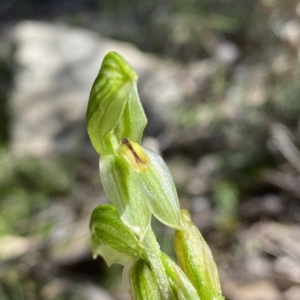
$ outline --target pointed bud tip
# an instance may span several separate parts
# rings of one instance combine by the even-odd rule
[[[128,77],[128,79],[135,82],[138,80],[138,76],[136,72],[135,71],[125,59],[119,54],[117,52],[111,51],[106,54],[103,60],[103,65],[108,64],[106,65],[113,66],[117,66],[118,68],[124,76]]]
[[[181,209],[181,215],[184,221],[191,222],[191,216],[188,210],[184,209]]]

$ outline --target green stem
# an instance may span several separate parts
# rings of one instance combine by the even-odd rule
[[[160,258],[161,256],[161,252],[159,244],[157,243],[155,235],[151,227],[149,227],[144,239],[144,247],[145,255],[150,264],[152,270],[155,275],[160,291],[161,296],[163,300],[175,300],[176,298],[171,289],[169,285],[166,273],[162,262]]]

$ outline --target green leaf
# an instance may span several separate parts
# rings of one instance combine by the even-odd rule
[[[118,54],[114,52],[110,52],[105,56],[99,73],[94,83],[91,91],[86,115],[87,121],[87,129],[93,146],[99,154],[113,154],[124,136],[140,142],[143,131],[147,121],[137,93],[136,83],[138,78],[136,73],[126,61]]]
[[[184,224],[184,230],[178,231],[175,232],[174,247],[179,265],[187,276],[196,289],[201,300],[221,300],[223,299],[219,281],[218,271],[211,252],[203,237],[196,226],[191,221],[189,213],[185,210],[182,210],[182,221]]]
[[[166,254],[162,252],[161,255],[161,260],[163,263],[168,280],[173,292],[177,297],[180,300],[200,300],[196,290],[185,274],[175,262]]]
[[[133,299],[138,300],[163,300],[162,296],[161,298],[158,285],[155,279],[155,275],[145,261],[139,260],[131,265],[125,267],[123,275],[124,282],[126,287],[129,291]]]
[[[113,263],[118,263],[125,265],[128,261],[135,260],[143,257],[143,251],[136,236],[122,221],[114,206],[109,204],[102,204],[95,208],[92,214],[90,222],[90,229],[92,236],[92,244],[94,256],[100,255],[103,256],[109,266]]]

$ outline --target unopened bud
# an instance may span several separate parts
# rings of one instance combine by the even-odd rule
[[[87,119],[87,128],[90,139],[95,149],[99,154],[104,155],[114,154],[123,137],[126,136],[136,142],[140,142],[147,120],[143,109],[141,105],[137,90],[137,74],[122,56],[114,52],[110,52],[105,56],[99,73],[94,83],[91,91],[86,115]]]
[[[176,255],[179,264],[196,289],[201,300],[220,300],[224,299],[222,295],[217,268],[210,249],[196,226],[191,221],[189,213],[185,210],[182,210],[182,221],[184,225],[184,230],[178,231],[175,232],[174,245]]]
[[[132,299],[139,300],[166,300],[161,296],[158,285],[155,279],[155,277],[152,271],[145,261],[139,260],[131,265],[125,267],[123,274],[123,277],[125,285],[132,297]]]
[[[200,300],[196,290],[185,274],[180,268],[169,256],[162,252],[161,255],[161,260],[165,269],[169,284],[175,296],[180,300]]]

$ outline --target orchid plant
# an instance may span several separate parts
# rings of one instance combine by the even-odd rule
[[[133,300],[223,300],[217,268],[210,250],[198,229],[192,222],[188,211],[180,209],[177,193],[172,177],[166,165],[160,156],[148,148],[141,146],[142,135],[147,121],[137,90],[137,74],[121,55],[111,51],[105,57],[91,91],[87,111],[87,128],[91,143],[100,156],[100,176],[103,187],[112,204],[102,204],[95,208],[91,216],[90,227],[94,257],[101,255],[109,265],[116,263],[123,265],[123,282]],[[174,248],[177,259],[177,263],[161,250],[151,226],[151,216],[153,216],[167,226],[175,229]]]

